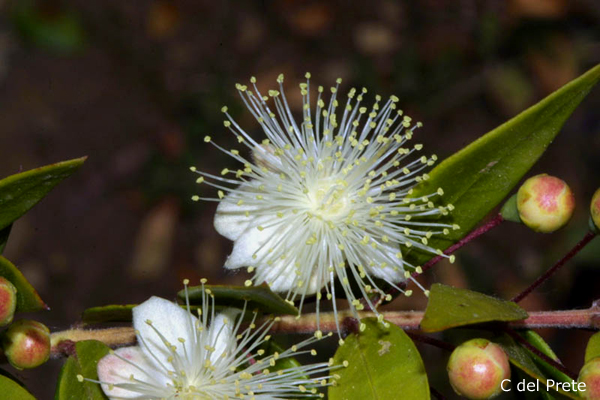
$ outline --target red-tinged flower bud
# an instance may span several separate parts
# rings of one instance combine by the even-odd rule
[[[0,277],[0,327],[7,325],[12,322],[14,315],[16,307],[17,301],[17,290],[13,284],[9,281],[3,277]]]
[[[42,364],[48,360],[50,353],[50,331],[45,325],[39,322],[31,320],[18,320],[11,325],[2,336],[2,344],[5,355],[12,366],[18,369],[34,368]]]
[[[487,399],[492,398],[502,392],[502,382],[510,377],[510,367],[507,356],[500,346],[485,339],[480,338],[470,340],[457,347],[451,355],[447,367],[450,382],[456,393],[469,399]]]
[[[535,231],[546,233],[552,232],[560,228],[566,224],[572,216],[575,205],[574,195],[568,185],[561,179],[545,174],[541,174],[530,178],[524,182],[518,191],[517,196],[517,208],[521,219],[527,226]]]
[[[586,363],[581,370],[579,376],[578,381],[581,383],[585,383],[585,391],[581,391],[580,393],[583,398],[593,400],[600,400],[600,357],[591,360]]]
[[[598,189],[594,194],[592,198],[590,209],[592,220],[594,223],[597,229],[600,230],[600,189]]]

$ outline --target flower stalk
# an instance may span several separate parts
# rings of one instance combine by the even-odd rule
[[[530,294],[534,290],[554,274],[580,251],[592,240],[598,235],[595,232],[589,231],[582,240],[577,243],[569,252],[535,281],[527,288],[510,300],[514,302],[518,303]]]

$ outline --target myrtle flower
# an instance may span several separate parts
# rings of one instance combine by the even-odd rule
[[[334,281],[339,280],[354,315],[364,307],[358,298],[363,297],[372,310],[376,310],[368,295],[373,292],[390,301],[376,281],[375,277],[409,296],[413,292],[400,287],[414,271],[420,272],[420,267],[402,258],[406,250],[411,248],[433,254],[442,254],[441,250],[428,246],[432,235],[447,234],[454,226],[436,222],[435,217],[453,210],[453,205],[435,206],[435,197],[444,195],[441,188],[419,198],[411,198],[414,185],[429,178],[425,170],[436,162],[437,156],[417,156],[423,146],[419,144],[410,145],[415,129],[423,125],[419,122],[415,123],[397,107],[398,97],[392,96],[385,101],[378,94],[370,110],[362,104],[367,89],[349,91],[346,101],[338,100],[339,78],[326,103],[324,87],[318,86],[315,106],[311,102],[310,74],[306,73],[306,82],[299,85],[303,103],[301,120],[294,119],[283,89],[283,74],[278,77],[279,90],[268,90],[268,96],[259,93],[254,76],[249,87],[237,83],[238,91],[245,105],[260,125],[267,138],[257,141],[239,126],[223,106],[224,125],[251,154],[251,159],[236,149],[228,150],[213,142],[209,135],[203,139],[238,161],[238,167],[222,169],[220,176],[192,169],[200,175],[196,183],[204,182],[218,189],[218,199],[193,196],[193,200],[219,201],[214,223],[217,232],[234,241],[233,249],[224,266],[230,269],[245,267],[255,275],[246,285],[267,283],[273,291],[286,293],[286,300],[302,308],[306,296],[317,294],[317,320],[322,291],[331,300],[336,314]],[[358,283],[359,295],[350,288]]]
[[[308,379],[309,375],[323,373],[329,369],[331,363],[321,363],[277,369],[278,361],[304,353],[316,354],[315,350],[301,350],[317,339],[310,338],[282,352],[266,355],[260,345],[271,339],[267,334],[273,321],[256,326],[256,312],[247,329],[240,332],[241,318],[236,323],[236,318],[244,311],[228,309],[219,314],[214,313],[214,303],[208,308],[207,294],[211,292],[205,288],[202,307],[198,309],[199,318],[192,314],[188,301],[187,310],[163,298],[153,297],[133,309],[133,325],[136,331],[138,345],[118,349],[100,360],[97,369],[101,387],[109,399],[178,399],[185,400],[250,398],[260,400],[324,396],[316,391],[318,387],[328,385],[329,376]]]

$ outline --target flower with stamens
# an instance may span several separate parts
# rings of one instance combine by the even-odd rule
[[[381,280],[409,296],[413,291],[399,288],[419,266],[412,264],[403,257],[409,248],[432,254],[442,254],[441,250],[431,247],[428,242],[433,235],[445,234],[459,227],[436,222],[435,218],[452,210],[452,205],[436,206],[433,201],[444,193],[441,188],[425,196],[412,198],[413,187],[429,177],[424,171],[436,162],[437,156],[414,156],[423,149],[421,144],[409,145],[419,122],[415,123],[397,107],[398,97],[392,96],[385,101],[378,94],[369,111],[362,103],[367,90],[350,89],[345,103],[338,99],[339,78],[326,103],[323,87],[318,87],[315,105],[311,105],[310,75],[299,85],[303,99],[302,118],[295,121],[283,90],[283,74],[278,77],[279,90],[269,90],[266,97],[258,91],[255,78],[251,78],[252,89],[238,83],[237,88],[244,103],[260,125],[266,138],[257,142],[239,126],[224,107],[225,126],[249,152],[252,157],[244,157],[238,149],[227,150],[207,136],[205,140],[237,161],[240,167],[223,169],[219,176],[190,168],[200,175],[196,183],[204,182],[218,189],[216,199],[193,196],[193,200],[219,200],[214,223],[218,233],[234,241],[233,249],[224,266],[230,269],[245,267],[256,275],[246,285],[266,283],[276,292],[286,293],[286,300],[302,309],[305,297],[317,294],[317,322],[322,290],[336,311],[334,281],[339,280],[355,318],[363,307],[358,298],[364,298],[372,310],[378,306],[368,299],[370,292],[391,301],[381,288]]]
[[[194,316],[188,301],[187,310],[165,299],[153,297],[133,309],[133,324],[136,331],[138,346],[121,348],[102,358],[98,364],[99,383],[109,399],[171,399],[192,400],[250,398],[259,400],[324,396],[318,393],[317,388],[326,385],[330,376],[315,378],[310,376],[328,371],[331,363],[317,363],[308,365],[278,368],[279,361],[305,353],[316,355],[315,350],[301,350],[317,339],[310,338],[282,352],[267,355],[260,345],[271,339],[267,334],[273,321],[256,326],[256,312],[247,329],[240,330],[241,320],[235,320],[244,311],[229,309],[217,315],[214,311],[214,300],[208,289],[204,289],[203,304],[198,310],[199,317]],[[207,299],[210,294],[213,304]]]

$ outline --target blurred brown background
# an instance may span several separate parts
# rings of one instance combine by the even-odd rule
[[[53,310],[37,317],[57,331],[77,322],[84,308],[111,303],[138,303],[155,294],[172,299],[183,278],[239,283],[246,279],[244,274],[228,274],[220,267],[232,246],[211,227],[215,203],[191,203],[191,194],[214,195],[207,187],[197,187],[190,165],[214,172],[232,164],[201,140],[208,133],[226,147],[234,144],[222,127],[221,105],[226,104],[248,132],[258,134],[257,125],[243,109],[233,85],[255,75],[263,87],[274,87],[277,74],[285,72],[289,98],[300,99],[296,84],[308,70],[317,84],[331,85],[338,76],[344,79],[343,92],[352,86],[368,86],[370,93],[397,94],[405,111],[426,125],[418,134],[428,150],[444,158],[600,62],[600,3],[594,0],[428,1],[210,1],[0,1],[0,176],[66,159],[89,155],[84,167],[15,224],[5,255],[19,266]],[[440,264],[426,279],[510,298],[559,258],[586,232],[588,201],[600,182],[600,88],[593,90],[531,173],[547,172],[567,180],[575,192],[580,207],[568,227],[552,235],[536,234],[509,222],[461,251],[456,265]],[[597,239],[573,262],[523,303],[530,310],[586,308],[600,295],[600,244]],[[558,332],[542,332],[572,370],[580,369],[587,332]],[[19,374],[41,399],[50,398],[58,371],[57,361],[39,371]],[[435,377],[446,354],[421,346],[428,369]],[[389,308],[416,309],[425,307],[422,294],[413,300],[397,299]],[[452,392],[440,382],[439,389],[452,398]]]

